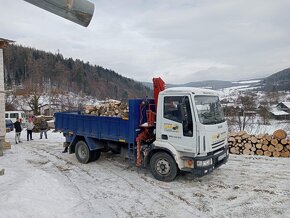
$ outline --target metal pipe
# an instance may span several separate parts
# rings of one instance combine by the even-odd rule
[[[89,1],[85,0],[23,0],[50,12],[69,20],[76,23],[86,27],[88,26],[92,18],[94,11],[94,4]]]

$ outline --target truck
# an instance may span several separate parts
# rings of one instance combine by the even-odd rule
[[[75,153],[77,160],[82,163],[86,163],[99,159],[101,153],[110,151],[118,154],[128,159],[129,163],[139,167],[149,168],[153,177],[158,180],[168,182],[173,181],[181,171],[188,172],[198,176],[206,175],[227,162],[229,155],[227,141],[228,128],[219,99],[218,93],[212,90],[188,87],[178,87],[165,89],[165,82],[160,78],[153,78],[154,92],[154,99],[132,99],[128,100],[129,110],[128,118],[103,116],[88,115],[81,112],[61,112],[55,113],[55,130],[63,132],[65,139],[64,146],[67,146],[70,154]]]

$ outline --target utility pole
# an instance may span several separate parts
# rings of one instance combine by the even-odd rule
[[[3,49],[9,45],[9,44],[15,42],[7,39],[0,38],[0,156],[3,156],[3,145],[5,141],[6,130],[5,117],[5,99],[4,80],[4,64]]]

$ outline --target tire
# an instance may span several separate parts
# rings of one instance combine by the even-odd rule
[[[175,161],[168,153],[162,152],[158,152],[153,155],[150,160],[150,170],[153,176],[158,180],[162,181],[169,182],[174,180],[178,173],[178,168]]]
[[[89,162],[91,154],[87,145],[84,141],[78,141],[76,145],[75,150],[76,157],[80,163],[84,163],[85,164]]]
[[[92,150],[94,151],[90,151],[90,160],[88,161],[95,161],[99,159],[101,155],[101,151],[99,150]]]

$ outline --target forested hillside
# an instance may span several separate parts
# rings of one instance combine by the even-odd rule
[[[275,73],[268,77],[263,80],[262,83],[264,90],[269,91],[290,91],[290,68],[286,68],[288,69],[285,69],[276,73]]]
[[[124,99],[139,97],[151,96],[151,90],[142,84],[131,79],[126,78],[111,70],[84,62],[78,59],[74,60],[71,58],[65,58],[60,54],[54,54],[34,49],[16,45],[12,45],[4,50],[5,76],[5,83],[6,89],[17,86],[25,88],[36,86],[50,87],[59,92],[66,92],[81,93],[101,99],[107,98]]]

